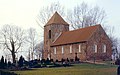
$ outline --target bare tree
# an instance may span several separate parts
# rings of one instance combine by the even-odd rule
[[[97,6],[96,6],[92,8],[88,7],[88,5],[87,4],[83,2],[84,3],[80,3],[82,4],[76,6],[75,8],[74,6],[74,10],[72,10],[68,11],[67,20],[69,24],[70,22],[70,24],[73,29],[84,28],[82,27],[92,26],[92,25],[104,23],[104,20],[106,16],[105,11],[101,9]]]
[[[80,3],[82,4],[76,6],[75,8],[74,6],[74,10],[72,10],[68,11],[67,20],[69,24],[70,22],[71,28],[76,29],[83,28],[88,26],[92,26],[98,24],[102,24],[104,29],[109,35],[108,36],[112,42],[112,47],[113,55],[115,58],[118,57],[118,39],[114,36],[113,35],[114,31],[114,27],[110,27],[104,26],[105,21],[106,17],[106,14],[104,10],[99,8],[98,6],[97,6],[90,8],[87,4],[83,2],[84,3]]]
[[[40,43],[35,46],[34,54],[35,52],[35,55],[39,58],[37,59],[42,59],[42,55],[44,46],[44,42],[42,40]]]
[[[43,28],[43,25],[45,25],[53,14],[54,13],[57,11],[59,13],[61,14],[59,15],[64,15],[65,14],[64,11],[64,7],[59,4],[61,3],[58,2],[56,3],[51,3],[51,4],[47,6],[42,8],[39,13],[38,17],[38,21],[37,22],[40,27]]]
[[[3,41],[4,49],[7,49],[11,52],[13,64],[14,63],[16,62],[15,57],[16,59],[16,54],[20,48],[23,43],[25,38],[24,34],[24,30],[23,30],[20,28],[16,26],[6,25],[5,24],[1,30],[1,36],[3,39],[2,38]]]
[[[119,46],[118,40],[119,42],[118,38],[113,35],[114,33],[114,27],[107,27],[108,28],[107,31],[108,33],[109,31],[108,35],[110,39],[112,42],[112,50],[113,60],[115,60],[119,57],[118,48],[119,47],[118,44]]]
[[[28,30],[26,42],[27,41],[29,45],[29,61],[31,57],[33,61],[34,55],[35,46],[36,44],[38,39],[37,38],[37,33],[35,29],[33,28],[32,28],[28,29]]]

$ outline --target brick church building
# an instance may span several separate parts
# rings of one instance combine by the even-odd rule
[[[44,27],[44,43],[43,58],[45,59],[50,58],[48,59],[53,59],[54,61],[59,60],[57,61],[61,61],[61,59],[70,59],[74,60],[79,59],[80,61],[91,60],[95,59],[98,60],[109,60],[111,59],[112,51],[112,46],[111,41],[100,24],[83,28],[78,29],[70,31],[69,30],[69,24],[63,20],[63,19],[56,11],[55,13],[51,18],[46,24]]]

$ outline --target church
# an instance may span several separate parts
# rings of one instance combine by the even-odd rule
[[[65,59],[67,59],[75,61],[78,59],[81,61],[91,60],[95,59],[96,60],[109,60],[111,59],[112,51],[112,45],[111,41],[100,24],[83,28],[78,29],[69,31],[69,27],[70,25],[66,22],[64,20],[56,11],[54,14],[46,24],[45,23],[44,30],[44,46],[43,55],[43,59],[48,59],[46,58],[53,59],[55,62],[56,60],[61,61],[61,59],[67,60]]]

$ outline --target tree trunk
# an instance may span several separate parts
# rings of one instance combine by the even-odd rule
[[[15,57],[15,52],[13,50],[12,55],[12,60],[14,64],[16,62]]]
[[[15,57],[15,46],[13,40],[11,43],[12,49],[12,53],[11,51],[12,55],[13,63],[15,63],[16,62]]]

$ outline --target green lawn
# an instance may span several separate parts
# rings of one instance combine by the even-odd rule
[[[66,67],[54,68],[42,68],[30,70],[24,71],[13,71],[16,73],[22,75],[118,75],[116,74],[117,66],[103,65],[88,64],[76,64],[70,67]]]

